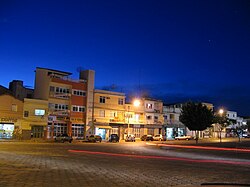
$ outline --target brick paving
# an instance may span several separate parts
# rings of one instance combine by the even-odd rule
[[[79,143],[75,144],[66,144],[19,142],[0,142],[0,186],[13,187],[11,186],[36,187],[67,186],[71,187],[76,186],[128,186],[142,187],[147,186],[197,186],[205,182],[221,182],[223,181],[235,183],[246,183],[250,184],[249,171],[250,173],[250,167],[244,166],[237,167],[230,165],[215,165],[199,164],[184,162],[147,159],[142,159],[122,157],[111,157],[100,155],[92,155],[77,153],[70,153],[68,149],[82,149],[105,150],[110,151],[119,146],[122,148],[123,144],[113,144],[108,145],[104,143],[100,144],[83,144]],[[131,154],[135,153],[132,149]],[[128,153],[128,150],[123,151]],[[124,144],[126,146],[131,144]]]

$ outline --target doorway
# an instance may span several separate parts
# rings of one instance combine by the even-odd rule
[[[43,126],[32,126],[31,131],[31,138],[43,138],[44,136],[44,130]]]

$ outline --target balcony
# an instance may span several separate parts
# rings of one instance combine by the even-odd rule
[[[49,96],[53,98],[63,99],[67,100],[70,99],[71,95],[70,93],[60,93],[50,92]]]
[[[53,110],[55,111],[50,111],[50,115],[63,116],[69,116],[70,114],[70,110]]]

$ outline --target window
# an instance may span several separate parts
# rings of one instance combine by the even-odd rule
[[[72,111],[77,112],[85,112],[85,107],[83,106],[74,106],[76,105],[72,106]]]
[[[72,94],[74,95],[81,96],[86,96],[86,91],[80,90],[74,90],[76,89],[72,90]]]
[[[12,111],[18,112],[17,111],[17,105],[16,104],[12,104]]]
[[[77,106],[72,106],[72,111],[78,111],[78,110]]]
[[[147,115],[147,120],[151,120],[152,118],[153,117],[149,115],[148,117]]]
[[[85,112],[85,107],[81,106],[79,108],[79,112]]]
[[[107,99],[103,96],[100,96],[100,103],[105,103],[105,99]]]
[[[28,117],[29,115],[29,111],[24,111],[24,117]]]
[[[154,116],[154,122],[158,122],[158,116]]]
[[[99,113],[100,118],[101,117],[105,117],[105,110],[100,110]]]
[[[56,87],[56,91],[54,92],[59,93],[69,93],[69,89],[68,88]],[[52,91],[51,88],[52,90],[52,85],[50,88],[50,91]]]
[[[45,115],[45,110],[41,109],[35,109],[35,114],[36,116],[40,116]]]
[[[77,139],[83,139],[84,137],[84,125],[82,124],[72,124],[72,137],[76,138]]]
[[[68,105],[62,104],[54,104],[50,103],[49,106],[51,108],[57,110],[68,110]]]
[[[136,122],[139,122],[140,116],[139,114],[135,114],[134,119]]]
[[[67,134],[67,124],[61,123],[54,123],[54,136],[56,136],[62,134]]]
[[[146,106],[147,109],[152,109],[153,107],[153,105],[149,103],[147,103]]]
[[[116,117],[116,112],[110,112],[110,117]]]
[[[54,86],[50,86],[50,92],[54,92],[55,88]]]
[[[123,98],[119,98],[118,101],[118,105],[123,105],[124,101]]]

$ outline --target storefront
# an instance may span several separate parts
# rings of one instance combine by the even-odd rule
[[[108,139],[111,133],[112,134],[113,134],[112,129],[112,127],[107,125],[106,126],[102,125],[104,126],[100,125],[96,125],[95,128],[95,135],[97,135],[101,136],[103,140],[108,140]]]
[[[167,140],[171,140],[178,136],[181,136],[186,135],[186,129],[184,125],[179,125],[181,124],[176,125],[173,124],[165,126],[166,134],[166,138]]]
[[[0,123],[0,139],[12,139],[14,130],[14,123]]]
[[[48,120],[47,133],[46,137],[47,139],[51,139],[58,135],[67,133],[68,131],[68,126],[66,122],[59,120],[58,120],[57,116],[48,116]]]

